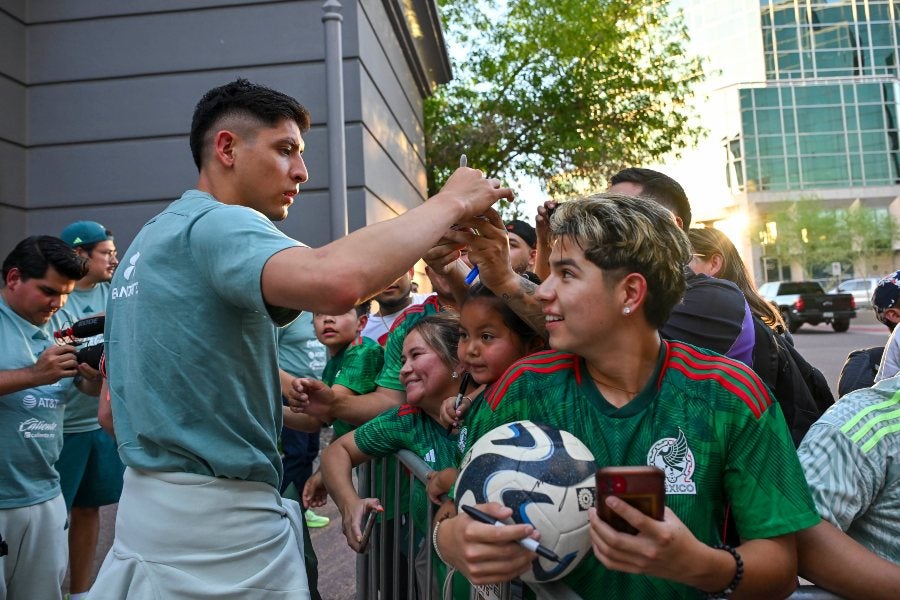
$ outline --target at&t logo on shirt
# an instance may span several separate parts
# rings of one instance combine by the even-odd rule
[[[47,408],[56,409],[59,403],[59,399],[55,398],[41,397],[39,398],[31,394],[28,394],[23,397],[22,402],[23,406],[27,409],[32,409],[37,407],[42,408]]]

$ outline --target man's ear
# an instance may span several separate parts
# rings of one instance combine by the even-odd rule
[[[884,311],[884,318],[888,321],[895,324],[900,323],[900,309],[896,308],[889,308]]]
[[[618,285],[621,288],[623,297],[623,307],[627,305],[634,311],[638,306],[642,306],[646,299],[647,291],[647,282],[643,275],[639,273],[630,273],[623,278]]]
[[[237,135],[230,131],[226,130],[219,130],[216,134],[214,140],[214,158],[224,166],[228,167],[232,167],[234,163],[235,151],[238,139]]]
[[[17,267],[13,267],[8,271],[5,281],[5,286],[13,292],[18,285],[18,284],[22,282],[21,272]]]

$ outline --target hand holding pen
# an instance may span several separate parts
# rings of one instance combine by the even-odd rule
[[[517,541],[520,545],[546,559],[559,563],[560,559],[556,553],[542,545],[537,541],[530,537],[526,537]],[[506,527],[504,523],[487,514],[480,510],[468,505],[462,505],[461,509],[473,519],[482,523],[499,527]]]
[[[471,381],[471,377],[468,371],[467,371],[462,374],[459,390],[454,401],[454,416],[459,408]],[[447,427],[447,433],[450,434],[453,428],[453,422]]]

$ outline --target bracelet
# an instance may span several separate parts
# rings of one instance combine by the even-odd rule
[[[718,592],[704,592],[704,598],[709,599],[727,599],[733,594],[742,579],[744,570],[743,560],[738,552],[732,547],[726,544],[718,544],[713,548],[724,550],[730,553],[735,560],[736,566],[735,574],[733,578],[726,588]]]
[[[433,529],[432,538],[432,543],[435,553],[437,557],[441,562],[446,564],[446,562],[442,556],[438,547],[438,539],[437,537],[438,533],[438,529],[441,524],[447,518],[438,520]]]

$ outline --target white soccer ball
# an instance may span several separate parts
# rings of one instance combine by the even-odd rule
[[[532,569],[521,576],[524,581],[539,582],[555,581],[571,572],[590,550],[588,510],[594,503],[596,465],[592,453],[581,441],[568,432],[529,421],[520,421],[497,427],[479,439],[464,457],[455,488],[457,507],[492,502],[503,504],[513,509],[513,515],[506,523],[530,523],[541,533],[540,543],[556,553],[561,559],[560,564],[539,556],[532,562]]]

